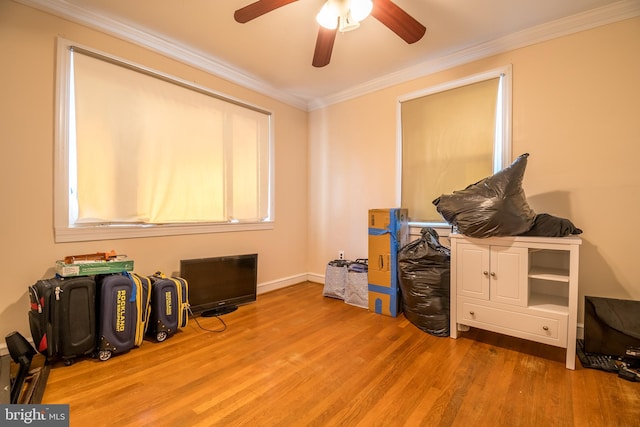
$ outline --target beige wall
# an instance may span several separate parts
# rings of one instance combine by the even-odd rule
[[[309,263],[311,271],[322,274],[328,260],[335,258],[338,250],[345,250],[348,259],[367,256],[367,209],[396,206],[396,105],[398,97],[425,88],[509,64],[513,64],[513,157],[526,152],[530,153],[523,187],[534,210],[568,218],[584,230],[580,271],[580,307],[584,295],[640,299],[640,261],[635,245],[640,235],[638,224],[640,216],[640,19],[635,18],[520,49],[438,73],[319,110],[310,113],[310,204]]]
[[[52,276],[54,261],[70,254],[115,250],[134,259],[136,272],[148,275],[159,269],[169,273],[179,271],[179,259],[255,252],[259,254],[258,282],[262,289],[284,285],[305,278],[308,270],[306,253],[307,241],[307,142],[308,136],[307,113],[149,51],[106,35],[15,3],[0,0],[0,51],[3,55],[0,70],[0,139],[2,146],[0,230],[1,239],[0,258],[4,265],[0,291],[0,333],[2,337],[15,329],[30,337],[27,319],[28,303],[27,287],[38,279]],[[56,36],[61,36],[201,85],[273,111],[275,118],[275,149],[276,181],[275,195],[276,225],[274,230],[75,243],[55,244],[53,238],[53,214],[52,210],[55,64]]]
[[[345,250],[349,259],[367,256],[367,209],[396,206],[396,98],[416,90],[513,63],[513,156],[527,152],[531,153],[523,187],[534,210],[568,217],[584,230],[581,257],[580,294],[640,299],[640,273],[634,244],[640,234],[634,223],[640,216],[640,176],[638,166],[640,123],[640,18],[624,21],[517,50],[435,74],[309,113],[309,114],[134,45],[38,11],[4,0],[0,4],[0,51],[3,59],[0,68],[0,139],[2,146],[0,232],[2,243],[0,253],[5,266],[0,303],[0,334],[16,330],[30,337],[26,314],[28,307],[27,286],[40,278],[51,276],[53,263],[65,255],[114,249],[135,259],[136,271],[146,275],[158,269],[175,272],[181,258],[253,252],[260,253],[259,281],[263,289],[289,283],[308,274],[321,280],[327,261],[336,257],[338,250]],[[276,228],[271,231],[245,232],[60,244],[53,243],[52,197],[55,71],[55,41],[59,35],[267,108],[276,114]]]

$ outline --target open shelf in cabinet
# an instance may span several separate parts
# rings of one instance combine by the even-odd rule
[[[532,267],[529,271],[528,277],[531,279],[536,279],[553,281],[562,282],[569,282],[569,271],[562,269],[555,268],[537,267]]]

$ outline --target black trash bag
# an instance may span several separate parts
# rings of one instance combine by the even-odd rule
[[[398,273],[404,314],[407,319],[420,329],[432,335],[439,336],[449,336],[450,328],[450,250],[440,244],[438,235],[432,228],[426,227],[421,230],[421,238],[412,242],[401,248],[398,254]]]
[[[438,211],[447,222],[456,227],[460,233],[472,237],[481,238],[495,236],[515,236],[526,232],[532,227],[535,217],[535,213],[528,205],[522,185],[523,178],[529,153],[525,153],[517,158],[511,165],[495,174],[450,195],[442,195],[433,201]]]
[[[564,237],[572,235],[582,234],[582,230],[578,228],[568,219],[554,216],[546,213],[536,214],[532,228],[520,235],[527,236],[560,237]]]

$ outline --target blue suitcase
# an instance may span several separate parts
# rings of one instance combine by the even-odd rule
[[[98,317],[98,358],[103,361],[108,360],[113,354],[124,353],[142,344],[149,317],[150,283],[149,278],[126,272],[123,273],[96,276]]]
[[[158,342],[162,342],[168,337],[187,325],[189,312],[188,293],[188,284],[185,279],[178,277],[168,277],[158,271],[150,277],[152,282],[151,295],[151,312],[149,324],[149,334],[153,336]]]

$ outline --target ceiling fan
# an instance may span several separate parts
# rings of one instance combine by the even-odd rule
[[[425,27],[401,8],[389,0],[327,0],[315,19],[321,24],[317,36],[312,66],[317,67],[323,67],[329,64],[337,31],[345,32],[358,28],[359,22],[370,14],[409,44],[415,43],[423,37],[426,31]],[[245,23],[274,10],[298,0],[259,0],[235,11],[234,16],[235,20],[240,23]]]

